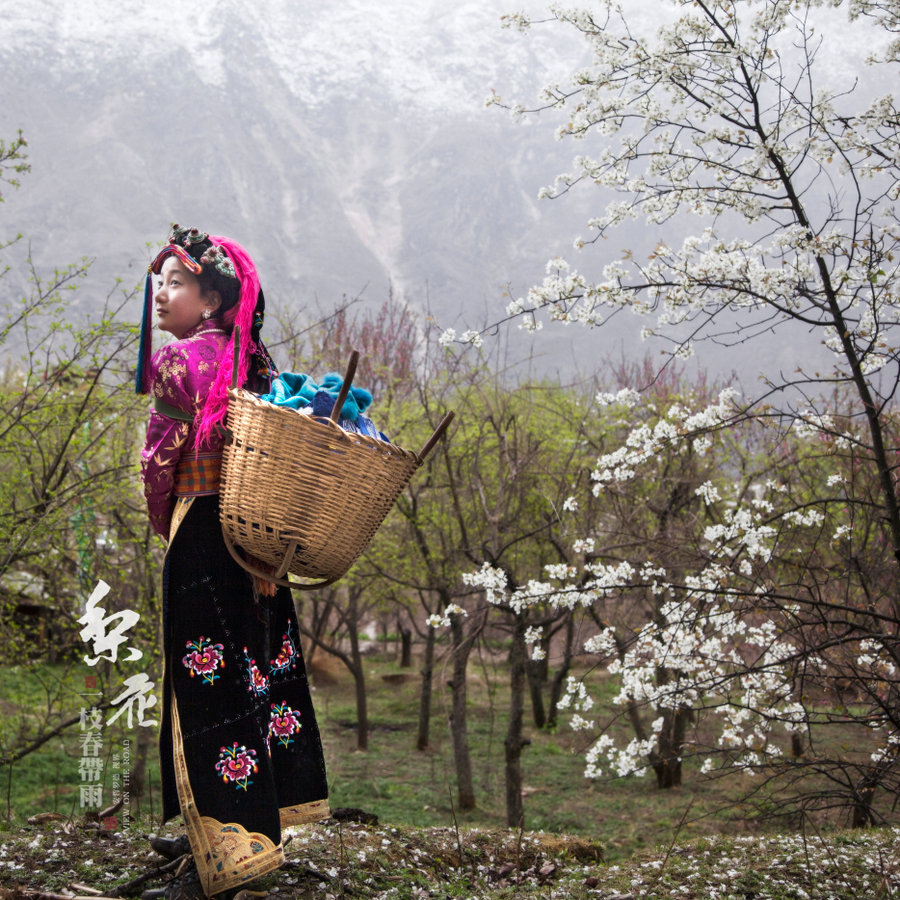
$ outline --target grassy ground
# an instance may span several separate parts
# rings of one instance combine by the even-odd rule
[[[314,699],[325,749],[332,807],[357,807],[376,814],[381,821],[398,825],[501,828],[505,826],[503,751],[508,699],[499,664],[474,665],[471,672],[469,725],[477,808],[465,813],[459,811],[447,711],[446,677],[437,673],[430,747],[425,753],[415,750],[419,669],[401,669],[389,658],[371,657],[366,668],[370,714],[369,752],[360,753],[356,749],[355,704],[352,681],[341,665],[320,654],[313,667]],[[527,830],[574,834],[603,842],[608,860],[620,859],[670,838],[677,828],[684,837],[745,830],[748,825],[717,783],[687,776],[684,788],[659,793],[649,778],[628,778],[596,783],[582,778],[584,739],[562,725],[556,734],[528,728],[530,743],[523,753],[525,824]],[[75,725],[14,766],[0,769],[0,807],[11,824],[47,810],[78,818],[82,811],[79,800],[80,729]],[[53,689],[79,709],[85,666],[9,670],[1,688],[6,711],[42,707],[42,697]],[[125,740],[135,743],[137,731],[116,725],[103,729],[105,798],[109,797]],[[132,800],[133,815],[158,815],[160,806],[154,728],[147,769],[147,791]],[[7,736],[15,728],[16,715],[5,716],[3,726]]]
[[[446,673],[438,672],[430,748],[425,753],[415,750],[418,669],[400,669],[390,657],[371,657],[366,664],[371,720],[368,753],[357,752],[353,684],[340,665],[320,656],[313,666],[314,698],[326,752],[332,808],[358,807],[379,817],[377,827],[328,822],[295,831],[289,849],[290,866],[266,880],[271,893],[290,897],[601,897],[748,897],[900,897],[900,839],[892,830],[846,833],[832,830],[842,819],[823,820],[805,837],[776,835],[755,820],[738,800],[745,786],[734,780],[709,781],[688,768],[683,788],[661,792],[645,777],[588,782],[582,777],[584,738],[562,727],[555,735],[528,728],[529,745],[524,752],[525,831],[505,829],[503,747],[508,702],[501,661],[475,661],[471,673],[469,726],[478,808],[459,813],[447,716]],[[108,893],[156,865],[145,838],[159,827],[158,770],[151,764],[144,796],[131,802],[136,819],[129,828],[110,833],[83,817],[78,801],[80,744],[77,725],[10,769],[0,770],[3,815],[0,820],[0,900],[35,891],[62,892],[80,883]],[[41,698],[54,687],[78,707],[84,668],[8,670],[0,691],[3,740],[8,742],[24,711],[40,709]],[[115,771],[115,755],[136,730],[112,726],[103,731],[108,791]],[[29,823],[29,817],[49,811],[58,815]]]
[[[272,900],[355,898],[522,900],[529,898],[585,900],[632,900],[636,898],[699,900],[885,900],[900,894],[900,831],[885,829],[804,837],[776,836],[715,837],[677,843],[635,857],[627,863],[608,865],[599,860],[599,847],[590,841],[503,830],[366,826],[328,822],[292,829],[286,849],[287,864],[258,884]],[[161,860],[149,851],[144,830],[139,824],[115,833],[101,832],[95,826],[58,821],[26,826],[0,835],[0,900],[58,900],[63,895],[87,897],[94,889],[104,896],[136,896],[143,888],[160,886],[170,877],[157,871]],[[151,876],[138,885],[135,879]]]
[[[371,717],[368,753],[356,752],[354,697],[340,670],[330,666],[319,675],[315,698],[325,744],[333,806],[359,807],[377,814],[381,821],[410,825],[503,828],[506,824],[503,760],[508,701],[506,689],[490,669],[473,667],[469,684],[470,710],[468,727],[472,750],[477,809],[464,813],[458,810],[451,739],[447,723],[449,697],[440,692],[436,700],[429,751],[421,753],[415,750],[419,682],[417,670],[400,670],[393,663],[371,660],[367,668]],[[670,837],[679,824],[684,835],[714,834],[724,826],[739,832],[747,827],[729,799],[722,800],[724,785],[688,777],[684,788],[666,792],[657,791],[651,778],[629,778],[597,783],[583,778],[585,740],[562,725],[555,734],[527,728],[530,744],[523,752],[525,828],[588,837],[602,842],[608,859],[621,859]]]

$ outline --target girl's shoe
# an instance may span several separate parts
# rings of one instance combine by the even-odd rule
[[[182,835],[176,838],[157,837],[150,839],[150,845],[155,851],[168,859],[173,860],[191,852],[189,841],[187,835]]]
[[[163,888],[144,891],[141,896],[141,900],[206,900],[206,895],[202,887],[200,877],[196,867],[192,862],[185,873],[171,881]]]

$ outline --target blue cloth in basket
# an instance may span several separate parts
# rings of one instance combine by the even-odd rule
[[[306,412],[310,407],[313,415],[329,418],[343,384],[343,378],[337,373],[327,373],[320,384],[316,384],[312,377],[304,373],[280,373],[273,382],[271,392],[260,397],[264,401]],[[371,420],[362,414],[372,403],[372,394],[364,388],[352,386],[348,392],[337,423],[344,430],[369,436],[387,442],[388,438],[374,426]]]

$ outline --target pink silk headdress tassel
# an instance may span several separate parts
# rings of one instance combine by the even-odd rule
[[[240,325],[240,345],[238,349],[238,384],[243,385],[248,377],[251,353],[256,349],[251,337],[256,307],[260,290],[259,277],[254,263],[242,246],[227,237],[209,234],[210,241],[224,249],[232,262],[241,286],[240,296],[236,309],[230,310],[224,316],[231,326]],[[227,411],[227,391],[230,386],[234,354],[234,342],[233,334],[218,361],[218,371],[199,419],[196,441],[198,448],[208,441],[216,427],[224,424]]]

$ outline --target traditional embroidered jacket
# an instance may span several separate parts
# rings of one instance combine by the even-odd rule
[[[219,492],[215,476],[221,457],[222,437],[215,437],[197,454],[195,444],[196,424],[166,416],[155,409],[151,412],[142,459],[142,477],[151,525],[157,533],[167,539],[175,496],[197,496]],[[218,369],[217,361],[229,337],[219,323],[204,321],[186,333],[183,338],[161,347],[153,357],[151,365],[151,397],[195,417],[204,404]]]

